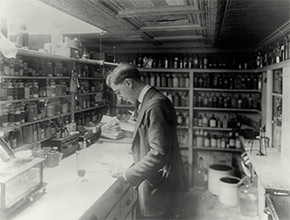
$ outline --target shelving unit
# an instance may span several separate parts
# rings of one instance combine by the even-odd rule
[[[11,82],[10,89],[10,97],[7,96],[9,100],[3,96],[0,100],[1,114],[6,114],[4,111],[4,105],[7,113],[7,119],[12,120],[13,115],[7,107],[8,106],[14,105],[26,107],[32,103],[36,104],[34,111],[39,112],[34,117],[29,119],[27,115],[23,117],[22,122],[16,121],[13,123],[9,121],[3,125],[1,120],[0,130],[8,135],[16,130],[20,130],[22,136],[22,129],[27,131],[30,126],[34,129],[41,126],[43,130],[48,126],[48,122],[62,118],[67,118],[64,120],[74,120],[76,114],[82,114],[86,112],[90,112],[97,111],[98,114],[102,114],[107,105],[104,103],[99,103],[98,106],[91,106],[85,109],[75,110],[75,93],[68,94],[69,81],[71,77],[72,68],[84,68],[81,66],[98,66],[109,63],[96,60],[82,59],[78,59],[52,54],[44,53],[36,51],[22,49],[18,49],[17,57],[13,62],[7,59],[3,59],[3,66],[6,66],[6,71],[2,71],[0,74],[0,79],[4,89],[6,88],[3,83]],[[52,113],[48,113],[48,106],[45,107],[45,114],[40,113],[40,109],[36,109],[40,102],[45,105],[49,102],[55,102],[55,100],[64,100],[64,103],[68,103],[67,110],[63,109],[59,109]],[[19,86],[14,88],[12,82],[18,82],[23,84],[26,83],[32,83],[27,87],[33,94],[25,98],[18,99],[13,96],[11,92]],[[93,81],[98,84],[103,84],[105,80],[102,76],[101,72],[94,71],[93,76],[79,76],[78,79],[82,82],[87,81],[88,86]],[[14,147],[16,151],[29,148],[35,142],[42,142],[52,137],[40,138],[39,132],[36,140],[34,136],[32,137],[33,141],[29,143],[25,143]],[[92,97],[103,91],[97,90],[104,87],[102,86],[97,88],[94,92],[76,94],[80,97]],[[57,95],[48,93],[48,89],[53,89],[49,84],[53,81],[57,83],[54,92],[63,93],[63,95]],[[35,87],[33,82],[37,83],[38,94],[33,97]],[[29,110],[25,110],[23,114],[28,114]],[[42,88],[45,94],[40,93]],[[54,107],[57,108],[64,108],[64,106]],[[43,132],[42,137],[46,135],[46,132]],[[100,76],[95,75],[97,72]],[[87,72],[87,74],[92,73],[93,72]],[[46,115],[50,115],[54,114],[49,117]],[[79,72],[81,75],[83,72]],[[6,92],[8,93],[8,88]]]

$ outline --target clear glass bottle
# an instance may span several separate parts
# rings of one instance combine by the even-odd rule
[[[204,166],[203,162],[203,158],[201,157],[200,157],[198,162],[198,166],[194,171],[193,185],[196,189],[204,191],[205,190],[206,190],[208,183],[207,185],[208,178],[208,174],[207,170]]]
[[[247,216],[254,217],[258,215],[258,191],[256,186],[255,183],[251,183],[248,181],[241,186],[240,187],[238,191],[239,196],[240,212],[243,215]]]

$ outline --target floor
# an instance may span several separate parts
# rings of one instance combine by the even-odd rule
[[[192,189],[191,191],[186,194],[186,205],[185,209],[184,218],[189,220],[259,220],[259,217],[250,217],[244,216],[240,213],[239,206],[231,207],[221,204],[218,197],[212,194],[208,191],[204,191],[196,190]]]

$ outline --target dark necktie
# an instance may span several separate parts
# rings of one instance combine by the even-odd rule
[[[137,118],[139,111],[139,107],[140,103],[138,100],[135,102],[135,107],[134,114],[135,120]]]

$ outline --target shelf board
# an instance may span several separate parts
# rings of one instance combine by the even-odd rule
[[[158,72],[162,73],[160,72],[169,73],[187,73],[193,70],[194,69],[188,69],[172,68],[139,68],[137,69],[141,72]]]
[[[95,95],[98,93],[96,92],[93,92],[89,93],[76,93],[76,95],[80,96],[84,96]]]
[[[104,78],[100,77],[80,77],[77,79],[84,80],[104,80]]]
[[[46,76],[0,76],[0,79],[19,79],[36,80],[55,80],[70,79],[70,77],[68,76],[59,76],[61,77],[53,76],[50,77]]]
[[[210,151],[214,151],[229,152],[233,152],[242,153],[243,151],[243,149],[237,149],[225,148],[221,148],[205,147],[195,147],[194,145],[193,149],[196,150]]]
[[[256,109],[247,109],[231,108],[219,108],[203,107],[195,107],[192,109],[196,110],[205,111],[217,111],[230,112],[228,111],[237,112],[254,113],[260,113],[258,114],[262,113],[258,110]]]
[[[290,59],[283,61],[279,63],[269,65],[262,67],[264,68],[258,69],[257,68],[257,72],[263,72],[269,70],[281,69],[282,68],[289,67],[290,65]]]
[[[176,73],[180,73],[197,72],[216,73],[256,73],[259,72],[255,69],[209,69],[193,68],[187,69],[189,68],[181,68],[183,69],[177,68],[139,68],[139,71],[142,72],[157,72]]]
[[[194,126],[193,129],[207,130],[216,131],[231,131],[234,129],[230,128],[219,128],[213,127],[215,128],[211,127],[204,127]]]
[[[14,100],[0,101],[0,104],[18,103],[19,102],[29,102],[36,101],[45,100],[52,99],[65,98],[69,98],[72,96],[70,95],[66,95],[64,96],[48,97],[33,98],[29,99],[20,99]]]
[[[273,93],[272,92],[272,96],[279,97],[279,98],[283,98],[283,94]]]
[[[1,130],[13,130],[15,128],[20,128],[26,126],[35,124],[50,120],[55,119],[61,117],[63,117],[71,115],[71,113],[64,113],[66,114],[61,114],[51,117],[37,120],[29,122],[26,122],[22,124],[13,126],[0,129]]]
[[[117,104],[119,105],[115,105],[115,107],[122,108],[135,108],[135,106],[133,105],[121,105]],[[175,106],[175,109],[178,110],[189,110],[189,107],[185,107]]]
[[[106,62],[102,60],[97,60],[78,58],[74,58],[68,57],[61,55],[53,54],[42,52],[26,49],[18,49],[17,54],[17,55],[24,56],[34,57],[47,59],[51,59],[60,61],[73,62],[81,63],[95,65],[109,65],[116,66],[119,64],[115,63]]]
[[[261,93],[261,90],[255,89],[227,89],[211,88],[193,88],[194,91],[212,92],[227,92],[238,93],[236,92],[241,93]]]
[[[180,129],[188,129],[190,128],[186,125],[177,125],[177,128]]]
[[[133,105],[128,105],[120,104],[116,104],[115,107],[122,108],[135,108],[135,106]]]
[[[101,106],[97,106],[89,108],[83,109],[76,111],[74,112],[76,113],[85,112],[83,111],[88,111],[101,108],[108,106],[106,105],[99,105]]]
[[[189,88],[185,87],[156,87],[157,89],[162,90],[175,90],[180,91],[181,90],[185,91],[189,91]]]

